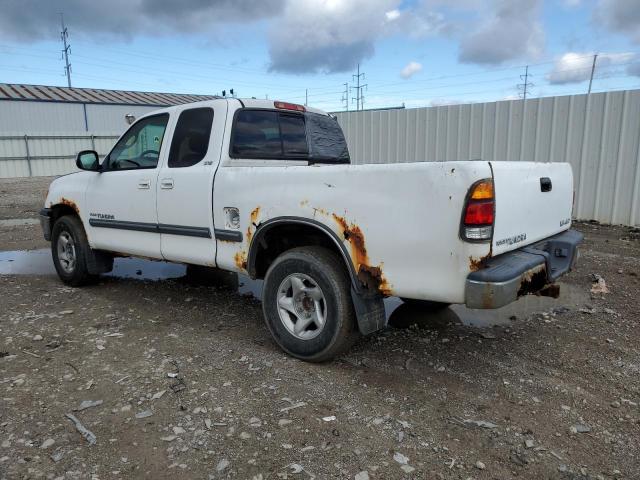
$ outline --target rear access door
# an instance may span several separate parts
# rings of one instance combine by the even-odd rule
[[[226,114],[227,102],[216,102],[206,106],[186,108],[178,112],[167,159],[158,173],[157,192],[157,207],[162,256],[167,260],[202,265],[215,266],[216,246],[213,229],[212,206],[212,190],[214,174],[219,161]]]
[[[499,162],[490,162],[493,172],[496,208],[492,248],[493,256],[525,246],[569,229],[571,222],[573,199],[573,178],[571,166],[567,163]]]

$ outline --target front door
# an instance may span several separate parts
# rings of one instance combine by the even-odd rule
[[[118,142],[103,162],[101,172],[96,174],[88,186],[86,198],[89,211],[89,228],[88,232],[92,247],[122,253],[162,259],[156,207],[156,186],[159,162],[164,153],[163,140],[170,114],[164,113],[141,119],[133,125]]]
[[[161,251],[165,260],[203,265],[215,266],[216,245],[213,233],[212,202],[213,177],[219,160],[222,137],[226,115],[226,101],[212,107],[188,108],[180,112],[176,122],[169,152],[158,175],[157,196],[158,221],[161,234]]]

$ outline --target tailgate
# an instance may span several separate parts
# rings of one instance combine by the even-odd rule
[[[499,162],[491,162],[493,173],[495,196],[495,219],[492,243],[492,256],[523,247],[566,230],[570,227],[573,201],[573,178],[571,166],[567,163]]]

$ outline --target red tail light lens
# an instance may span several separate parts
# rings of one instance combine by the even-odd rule
[[[466,210],[464,221],[465,225],[489,225],[493,224],[494,216],[494,205],[493,200],[487,202],[469,203]]]
[[[491,240],[493,232],[493,226],[495,218],[495,203],[493,179],[485,179],[475,183],[471,188],[468,195],[463,214],[461,229],[461,236],[463,240],[474,242],[485,242]]]

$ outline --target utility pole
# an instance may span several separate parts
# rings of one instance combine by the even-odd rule
[[[67,42],[68,36],[68,31],[66,27],[65,28],[63,13],[60,13],[62,30],[61,33],[61,38],[64,47],[62,51],[63,57],[65,61],[65,72],[67,79],[68,83],[68,87],[71,87],[71,66],[69,62],[70,46]]]
[[[308,89],[305,89],[305,106],[308,106]]]
[[[596,66],[596,62],[598,55],[599,54],[594,54],[593,61],[592,65],[590,78],[588,88],[588,92],[586,93],[590,94],[591,92],[592,84]]]
[[[341,100],[341,102],[345,103],[346,111],[349,111],[349,88],[348,83],[344,83],[345,88],[345,92],[344,90]]]
[[[522,79],[524,83],[520,84],[517,85],[517,88],[522,91],[521,97],[525,100],[526,100],[529,93],[529,89],[535,85],[529,81],[529,77],[533,75],[528,74],[528,64],[525,69],[525,73],[524,75],[520,75],[521,81]]]
[[[351,75],[356,82],[356,97],[351,99],[356,101],[356,110],[360,110],[364,101],[364,97],[362,94],[362,89],[366,88],[368,84],[360,84],[361,78],[363,81],[365,77],[365,73],[360,73],[360,66],[358,62],[357,69],[357,74]]]

